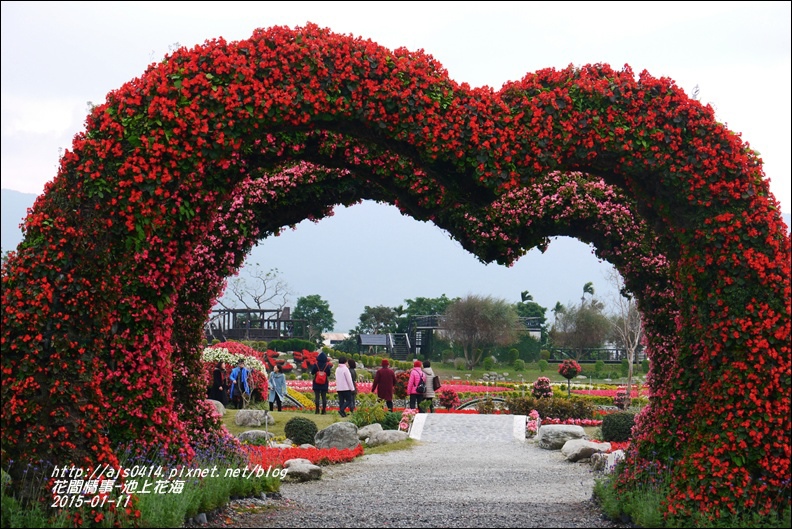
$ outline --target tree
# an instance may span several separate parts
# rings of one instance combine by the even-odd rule
[[[399,314],[397,332],[407,332],[412,318],[416,316],[429,315],[441,315],[445,314],[447,308],[451,303],[460,298],[449,299],[444,293],[440,297],[434,298],[418,297],[414,299],[405,299],[406,308]]]
[[[394,332],[397,326],[396,313],[393,308],[380,305],[375,307],[365,306],[363,312],[360,316],[358,325],[355,331],[358,334],[384,334]]]
[[[558,302],[554,311],[556,315],[554,323],[550,333],[550,338],[554,346],[572,349],[575,355],[575,360],[580,360],[584,350],[602,346],[607,338],[610,324],[607,318],[603,313],[604,305],[593,297],[594,293],[593,285],[589,282],[584,285],[580,306],[563,307]],[[589,294],[591,298],[586,302],[585,294]]]
[[[261,310],[269,306],[282,309],[288,304],[288,298],[291,293],[287,284],[280,276],[279,270],[275,268],[265,272],[257,262],[251,267],[244,267],[245,276],[238,276],[230,281],[224,295],[217,303],[225,309],[244,308]]]
[[[319,295],[315,294],[298,298],[295,308],[292,314],[293,319],[303,319],[307,321],[308,328],[309,340],[314,341],[320,347],[323,341],[322,337],[322,333],[333,330],[336,322],[327,301],[323,300]]]
[[[628,363],[626,398],[628,403],[631,398],[631,388],[635,355],[640,346],[643,339],[643,321],[636,302],[626,287],[623,279],[616,269],[612,268],[607,274],[607,278],[616,291],[621,294],[612,301],[615,311],[608,317],[611,325],[613,341],[625,349]]]
[[[480,362],[487,348],[499,345],[510,345],[517,341],[520,331],[520,327],[517,314],[512,305],[506,301],[495,299],[490,296],[485,297],[474,295],[469,295],[450,304],[446,310],[444,326],[450,339],[462,347],[468,369],[471,369]]]

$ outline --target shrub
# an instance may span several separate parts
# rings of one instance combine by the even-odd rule
[[[442,362],[445,363],[452,363],[454,360],[455,355],[454,351],[450,349],[447,349],[442,352]]]
[[[649,372],[650,364],[649,360],[645,358],[645,359],[642,360],[641,365],[642,370],[645,375]]]
[[[476,409],[479,414],[493,414],[495,411],[495,406],[494,402],[490,396],[486,398],[481,400],[476,404]]]
[[[447,386],[442,388],[436,393],[436,397],[440,405],[447,409],[454,409],[459,406],[461,402],[456,391],[450,387]]]
[[[456,370],[460,371],[464,371],[466,368],[467,361],[463,358],[455,358],[454,361],[454,365]]]
[[[401,421],[402,415],[401,413],[393,412],[386,412],[384,418],[379,422],[382,426],[384,430],[399,430],[399,422]]]
[[[506,357],[506,361],[508,365],[514,365],[517,360],[519,357],[519,350],[515,348],[512,348],[508,350]]]
[[[394,387],[394,396],[399,399],[407,398],[407,387],[409,380],[410,376],[410,372],[406,371],[403,371],[396,374],[396,383]]]
[[[543,358],[539,360],[537,366],[538,364],[539,371],[542,372],[546,371],[548,369],[549,365],[548,361]]]
[[[293,417],[285,424],[284,431],[285,435],[296,445],[309,444],[315,444],[315,437],[318,431],[316,424],[310,419],[303,417]]]
[[[610,414],[604,416],[601,428],[602,432],[603,441],[623,442],[628,441],[631,437],[631,431],[634,424],[634,413],[626,412],[619,412]]]
[[[525,369],[525,363],[522,359],[518,359],[514,361],[514,368],[517,372],[526,370]]]
[[[551,356],[551,354],[549,350],[541,350],[540,353],[540,359],[543,360],[549,360]]]
[[[540,415],[541,418],[554,418],[562,420],[571,419],[589,419],[593,418],[595,409],[593,404],[585,399],[577,397],[564,397],[536,398],[532,396],[524,397],[506,397],[506,406],[510,414],[519,415],[529,415],[532,410],[536,410]]]
[[[626,359],[622,359],[620,367],[621,376],[625,378],[628,376],[629,372],[629,361],[625,358]]]
[[[539,399],[544,398],[549,398],[553,396],[553,391],[551,385],[550,379],[546,377],[540,377],[533,383],[532,394],[534,397]]]
[[[384,419],[386,413],[376,395],[371,393],[359,393],[357,397],[357,406],[355,411],[351,414],[350,421],[359,428],[375,423],[378,423]]]
[[[484,359],[483,364],[483,368],[488,371],[491,371],[495,366],[495,360],[493,357],[489,356]]]
[[[626,390],[617,390],[616,394],[613,398],[613,404],[621,410],[625,410],[630,404],[630,399],[627,398]]]
[[[605,369],[605,362],[602,360],[597,360],[594,367],[594,370],[598,378],[601,374]]]
[[[558,373],[569,381],[580,373],[582,368],[579,363],[574,360],[566,359],[558,366]]]

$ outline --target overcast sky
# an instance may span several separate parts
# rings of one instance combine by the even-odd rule
[[[700,101],[713,105],[718,119],[761,154],[771,189],[786,213],[792,211],[790,184],[791,77],[790,2],[264,2],[3,2],[2,7],[2,188],[40,195],[46,182],[55,176],[59,150],[70,147],[73,136],[83,128],[89,102],[102,103],[107,93],[141,74],[150,63],[159,61],[175,45],[190,46],[218,36],[232,41],[249,38],[255,28],[282,25],[294,27],[312,22],[339,32],[371,39],[389,48],[422,49],[443,64],[455,81],[499,89],[502,84],[543,68],[606,62],[617,69],[628,63],[637,74],[644,70],[657,77],[670,77],[689,95],[698,87]]]

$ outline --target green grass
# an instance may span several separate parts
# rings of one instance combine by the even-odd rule
[[[337,412],[329,411],[324,415],[314,413],[314,411],[283,411],[279,412],[275,411],[271,413],[275,420],[275,424],[268,426],[266,430],[272,433],[277,437],[285,437],[284,428],[289,419],[296,416],[308,418],[316,424],[318,431],[326,428],[332,424],[338,422],[348,421],[350,417],[344,418],[340,417]],[[238,410],[231,409],[227,409],[223,418],[223,422],[228,430],[236,436],[243,432],[251,430],[259,430],[264,431],[265,427],[241,426],[236,425],[234,421]]]

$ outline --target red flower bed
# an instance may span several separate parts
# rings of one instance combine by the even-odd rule
[[[262,468],[273,467],[282,467],[284,462],[291,459],[302,458],[310,460],[313,464],[320,465],[344,463],[351,461],[364,453],[363,445],[359,444],[355,449],[339,449],[333,448],[329,449],[307,448],[275,448],[249,445],[245,447],[249,455],[249,465],[259,464]]]

